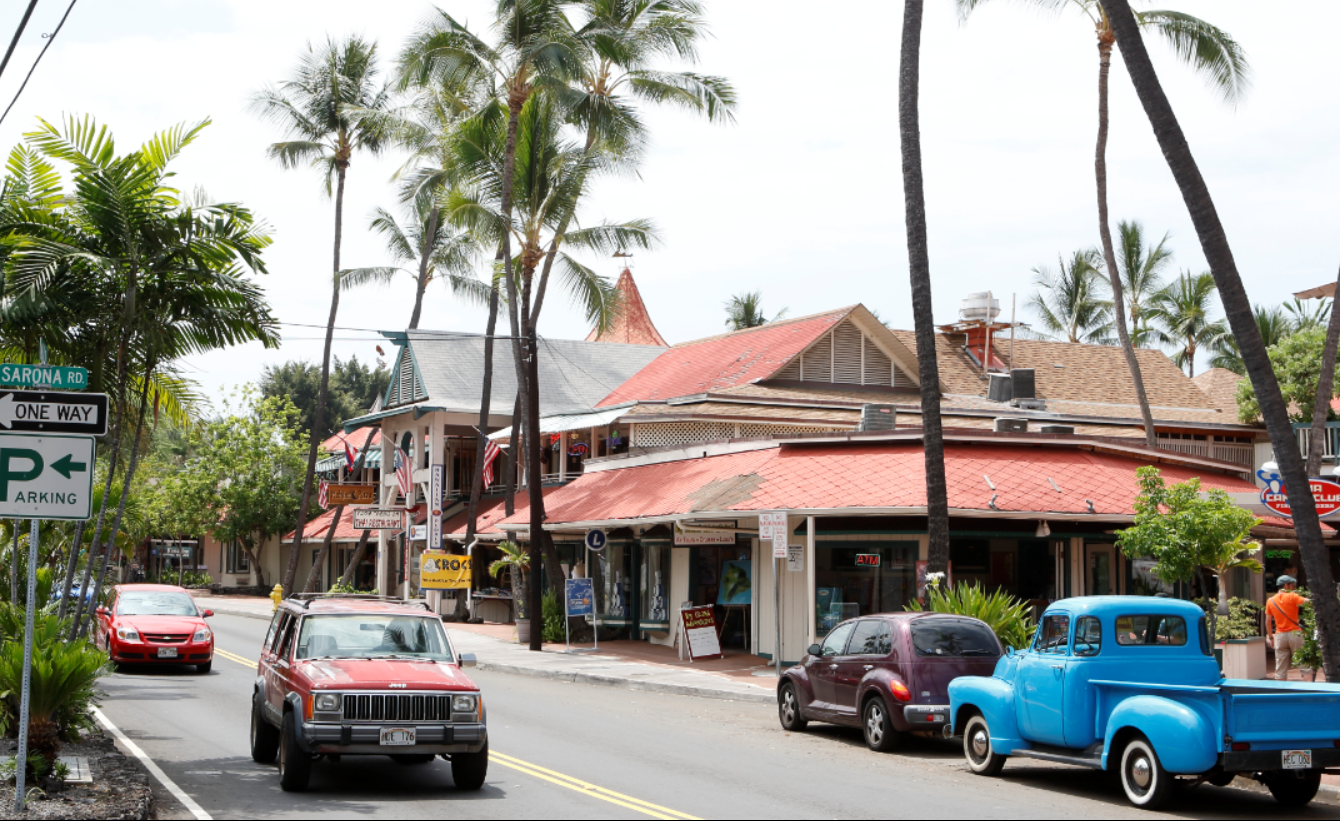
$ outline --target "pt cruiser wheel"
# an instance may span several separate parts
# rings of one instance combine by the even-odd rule
[[[970,718],[964,730],[964,748],[969,770],[975,774],[985,776],[994,776],[999,774],[1005,763],[1007,756],[996,754],[992,745],[988,723],[982,715],[978,714]]]
[[[1156,809],[1165,804],[1172,792],[1175,780],[1162,766],[1151,744],[1141,735],[1127,744],[1121,755],[1120,772],[1121,783],[1130,802],[1135,806],[1151,810]]]
[[[893,725],[884,701],[878,697],[868,699],[864,707],[862,727],[865,740],[870,749],[877,752],[892,752],[898,745],[899,735]]]
[[[798,732],[803,731],[807,728],[808,722],[801,713],[799,702],[794,684],[788,683],[782,686],[778,694],[778,707],[780,723],[785,730]]]

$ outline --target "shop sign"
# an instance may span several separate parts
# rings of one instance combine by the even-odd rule
[[[410,535],[409,537],[411,541],[424,541],[427,537],[427,525],[415,525],[410,527]]]
[[[396,509],[368,509],[355,509],[352,514],[352,525],[355,530],[399,530],[404,528],[404,516],[403,511]]]
[[[590,550],[597,553],[602,552],[608,544],[608,536],[603,530],[589,530],[585,537],[585,546]]]
[[[442,550],[442,500],[444,496],[445,478],[445,466],[441,464],[431,465],[429,498],[432,503],[428,518],[427,550]]]
[[[685,532],[676,528],[674,535],[674,545],[679,546],[731,546],[735,544],[736,538],[734,532],[705,532],[699,531]]]
[[[789,572],[804,572],[804,553],[805,549],[803,545],[799,545],[793,544],[788,547],[787,563]]]
[[[714,609],[711,605],[681,609],[681,617],[686,639],[686,644],[691,660],[723,657],[718,636]]]
[[[329,484],[327,491],[328,504],[333,507],[338,506],[361,505],[376,505],[376,494],[377,488],[373,485]]]
[[[432,552],[426,552],[420,555],[420,585],[421,589],[444,590],[470,589],[472,578],[472,557]]]
[[[857,554],[855,563],[859,567],[881,567],[881,558],[880,554]]]
[[[591,579],[567,579],[565,583],[566,593],[566,612],[568,617],[589,616],[594,614],[594,600],[593,583]]]
[[[1318,516],[1324,518],[1334,514],[1340,510],[1340,483],[1331,480],[1314,478],[1309,480],[1310,487],[1315,503]],[[1292,517],[1288,496],[1282,483],[1271,482],[1261,493],[1261,503],[1269,510],[1283,517]]]

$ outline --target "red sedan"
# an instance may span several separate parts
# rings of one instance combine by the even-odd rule
[[[97,608],[95,641],[107,651],[111,660],[118,664],[158,663],[193,664],[204,675],[211,670],[214,646],[213,633],[203,620],[214,615],[212,611],[199,609],[195,601],[184,588],[168,585],[132,584],[116,586],[108,606]]]

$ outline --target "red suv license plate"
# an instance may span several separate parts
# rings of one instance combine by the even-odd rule
[[[413,728],[382,728],[380,732],[380,744],[383,746],[413,746],[416,742],[416,730]]]

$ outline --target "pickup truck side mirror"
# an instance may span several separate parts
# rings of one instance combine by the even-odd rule
[[[822,649],[819,644],[813,644],[807,649],[807,653],[812,656],[817,656],[821,655]]]
[[[459,666],[463,668],[472,668],[477,666],[477,658],[475,654],[469,653],[463,653],[459,655]]]
[[[96,609],[96,613],[100,616],[107,616],[108,612],[105,606],[98,606]]]

